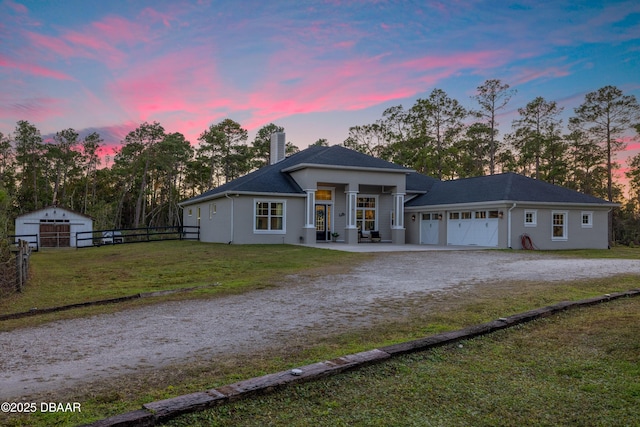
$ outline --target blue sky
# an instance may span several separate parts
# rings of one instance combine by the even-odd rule
[[[52,1],[0,0],[0,133],[12,133],[18,120],[29,120],[46,135],[68,128],[99,131],[111,147],[118,144],[128,132],[144,121],[159,121],[168,132],[182,132],[192,143],[210,125],[230,117],[249,130],[251,140],[257,129],[271,122],[285,127],[287,139],[302,149],[322,137],[337,145],[346,139],[349,127],[375,122],[386,108],[402,104],[406,109],[438,87],[470,109],[477,106],[471,98],[477,86],[489,79],[500,79],[518,91],[500,119],[503,133],[508,131],[516,110],[539,95],[565,108],[565,121],[583,100],[586,93],[611,84],[640,99],[640,2],[634,1],[353,1],[218,1],[76,0]],[[630,143],[630,153],[638,152],[639,144]]]

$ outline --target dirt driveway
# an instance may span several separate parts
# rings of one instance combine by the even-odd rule
[[[481,284],[507,280],[562,281],[592,277],[604,277],[622,273],[640,274],[640,260],[596,260],[552,258],[533,253],[488,251],[448,251],[444,252],[404,252],[376,254],[374,259],[355,267],[350,273],[310,279],[306,277],[287,277],[285,286],[234,296],[205,300],[172,302],[93,317],[53,322],[42,326],[0,333],[0,400],[12,400],[36,394],[54,392],[85,384],[98,382],[109,377],[143,372],[189,360],[201,358],[212,360],[247,354],[256,354],[263,349],[307,335],[332,334],[371,324],[385,318],[385,308],[392,304],[396,308],[415,298],[436,292],[449,292]]]

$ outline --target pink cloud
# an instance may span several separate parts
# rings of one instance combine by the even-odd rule
[[[309,54],[301,54],[297,51],[295,60],[287,57],[291,52],[277,54],[269,64],[270,71],[266,74],[281,76],[278,80],[266,82],[261,91],[252,94],[248,106],[252,111],[252,118],[249,123],[250,128],[294,114],[363,109],[397,99],[407,98],[424,91],[428,87],[467,68],[490,68],[501,62],[503,52],[488,52],[441,56],[429,56],[397,63],[388,59],[388,55],[381,55],[370,58],[360,58],[331,63],[316,60]],[[293,61],[307,64],[307,67],[314,69],[314,73],[307,73],[305,70],[289,66]],[[281,82],[293,81],[297,83],[287,85]]]
[[[162,22],[165,27],[171,28],[170,22],[174,17],[168,14],[159,12],[153,8],[147,7],[141,13],[142,16],[146,16],[150,17],[152,21],[158,21]]]
[[[27,7],[21,4],[15,2],[11,0],[5,0],[4,3],[7,6],[15,12],[18,13],[25,14],[29,13]]]
[[[521,85],[529,82],[535,80],[543,78],[550,79],[561,77],[565,77],[572,74],[565,68],[552,67],[538,70],[524,69],[522,70],[514,77],[513,82],[514,85]]]
[[[33,98],[11,101],[0,104],[0,114],[5,117],[11,117],[20,120],[26,119],[36,121],[43,121],[57,117],[62,117],[64,108],[63,103],[57,99],[40,97],[42,98]]]
[[[148,43],[152,37],[148,24],[141,24],[116,16],[108,16],[103,19],[84,26],[77,30],[63,30],[59,36],[49,36],[25,31],[24,33],[34,47],[38,48],[44,56],[52,53],[65,58],[90,58],[101,62],[111,67],[124,63],[130,54],[125,52],[122,48]]]
[[[180,131],[192,142],[196,142],[198,135],[217,119],[226,117],[227,112],[245,108],[246,102],[243,95],[228,86],[221,83],[214,64],[202,58],[202,53],[194,49],[169,54],[141,64],[134,64],[130,70],[110,85],[108,89],[114,98],[115,103],[122,108],[126,116],[136,123],[157,120],[169,131]]]
[[[1,56],[0,57],[0,67],[5,67],[9,69],[15,69],[21,72],[33,75],[50,78],[61,80],[73,80],[73,78],[67,74],[33,64],[20,62]]]
[[[31,43],[31,45],[43,51],[52,53],[67,58],[74,55],[74,49],[66,42],[59,38],[48,36],[33,32],[25,31],[24,33]]]

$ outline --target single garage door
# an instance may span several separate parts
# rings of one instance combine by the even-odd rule
[[[439,237],[438,232],[439,222],[437,213],[423,213],[421,219],[421,227],[420,240],[421,244],[427,244],[436,245],[439,243],[438,239]]]
[[[499,214],[497,210],[484,210],[480,211],[467,211],[449,212],[447,227],[447,244],[452,245],[468,245],[492,247],[498,246],[498,236]]]

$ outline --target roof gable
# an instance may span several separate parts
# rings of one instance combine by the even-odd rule
[[[22,214],[17,216],[16,219],[18,219],[22,217],[38,215],[36,214],[40,213],[46,213],[52,210],[68,213],[75,216],[93,220],[92,217],[70,209],[55,205],[51,205]]]

